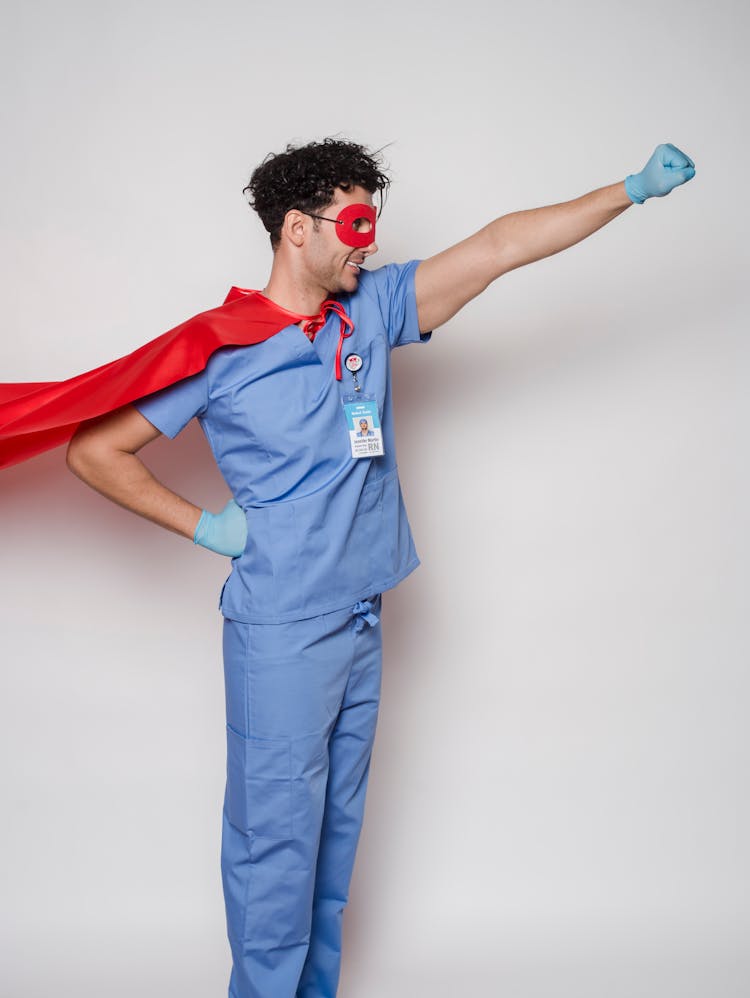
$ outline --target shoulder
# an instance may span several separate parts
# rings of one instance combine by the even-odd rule
[[[361,271],[358,291],[354,294],[364,293],[369,294],[395,293],[399,287],[413,281],[415,272],[422,260],[414,259],[404,263],[389,263],[373,269],[365,269]]]
[[[421,261],[416,259],[403,263],[389,263],[373,269],[363,269],[360,273],[358,289],[347,297],[353,307],[378,309],[385,317],[390,313],[393,306],[414,294],[414,275]]]
[[[420,340],[420,335],[415,286],[415,275],[422,260],[414,259],[404,263],[390,263],[374,269],[361,271],[357,290],[341,302],[351,315],[355,324],[364,322],[367,329],[378,327],[391,347]]]

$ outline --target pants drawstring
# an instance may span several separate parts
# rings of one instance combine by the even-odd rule
[[[372,612],[373,607],[373,603],[367,599],[363,601],[358,601],[353,608],[352,612],[355,616],[355,631],[360,633],[366,625],[373,627],[379,623],[379,619],[376,614]]]

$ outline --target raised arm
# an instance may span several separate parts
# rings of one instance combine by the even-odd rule
[[[663,196],[695,175],[694,162],[670,143],[657,148],[640,174],[628,176],[624,181],[600,188],[568,202],[512,213],[496,219],[470,237],[421,263],[415,273],[415,288],[420,330],[426,332],[435,329],[453,316],[469,301],[486,289],[496,278],[516,268],[554,254],[579,242],[614,219],[633,203],[643,203],[648,197]]]

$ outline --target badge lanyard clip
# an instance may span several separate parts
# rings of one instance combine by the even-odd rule
[[[354,391],[359,393],[363,390],[358,380],[357,373],[363,366],[363,360],[357,353],[349,353],[345,359],[344,363],[346,368],[352,375],[354,383]]]

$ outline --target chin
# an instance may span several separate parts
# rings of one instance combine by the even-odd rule
[[[353,274],[346,280],[339,279],[335,282],[333,281],[329,284],[328,291],[329,295],[344,294],[348,294],[357,290],[358,284],[358,275]]]

